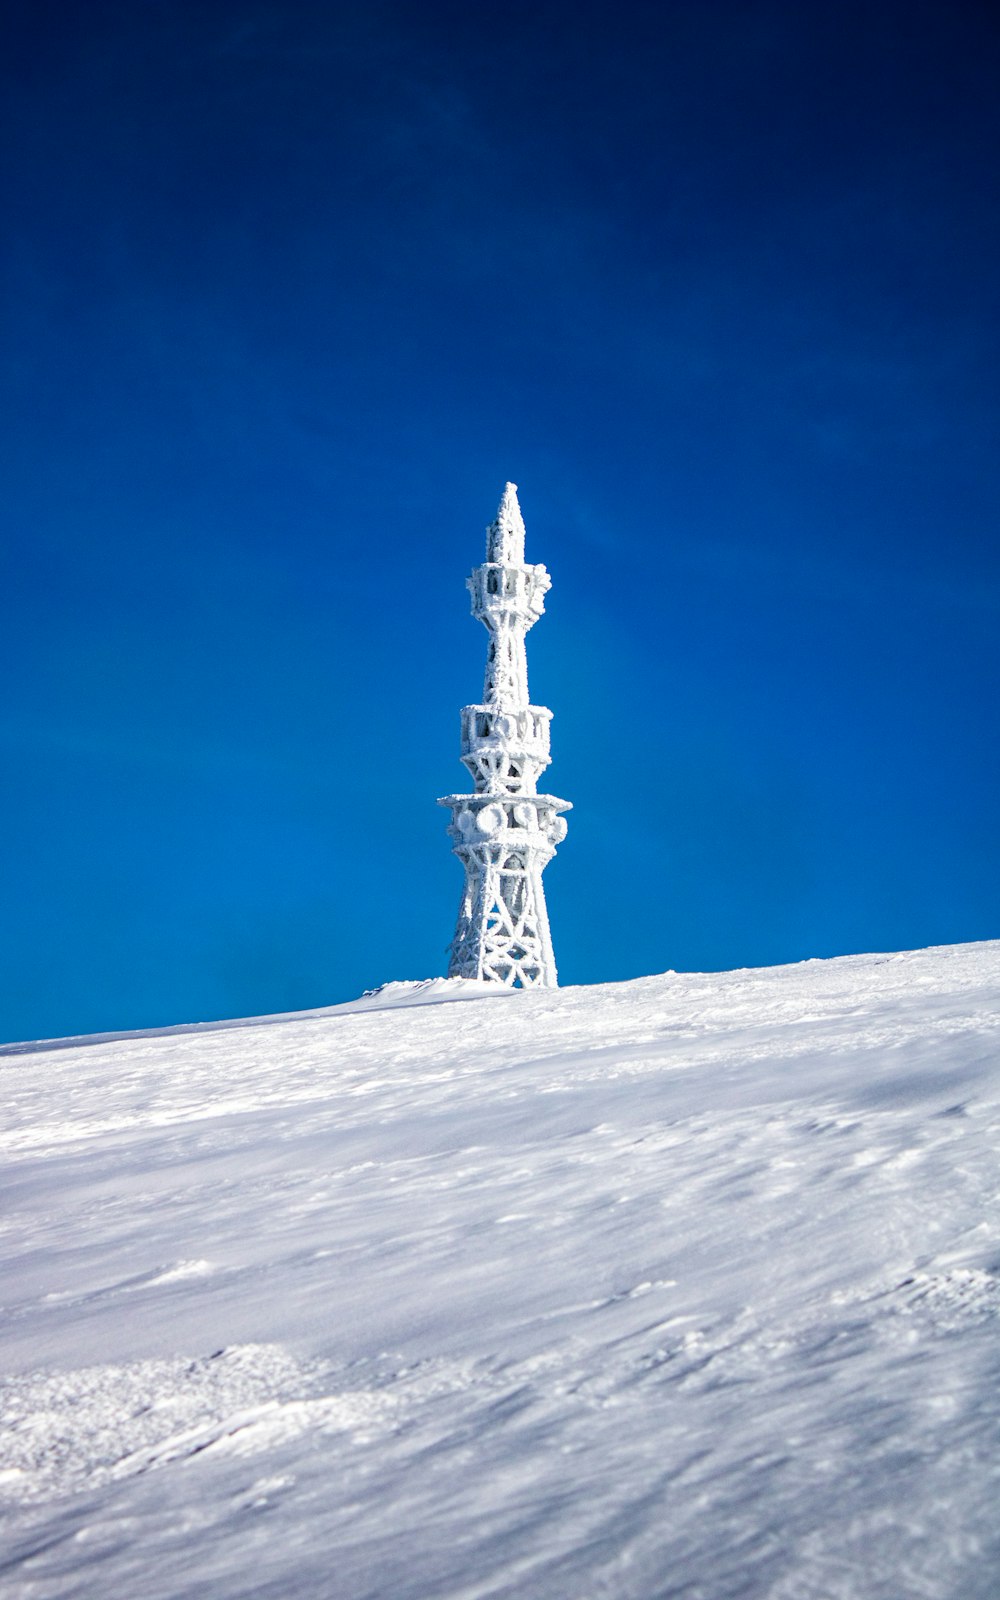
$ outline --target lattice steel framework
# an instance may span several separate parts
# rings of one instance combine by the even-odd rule
[[[450,950],[449,975],[482,979],[513,987],[556,987],[557,977],[541,876],[567,831],[561,813],[571,808],[568,802],[536,792],[537,780],[549,764],[550,710],[529,703],[525,635],[544,611],[544,598],[551,581],[544,565],[527,565],[524,558],[525,530],[514,483],[507,483],[496,518],[487,531],[486,559],[467,579],[473,615],[486,625],[489,635],[483,702],[462,708],[461,759],[474,783],[474,793],[450,795],[437,801],[452,811],[449,834],[465,870],[465,884],[455,937]]]

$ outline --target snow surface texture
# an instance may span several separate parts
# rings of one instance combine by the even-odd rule
[[[0,1445],[1,1589],[7,1600],[77,1596],[297,1600],[598,1600],[916,1600],[994,1600],[1000,1589],[1000,943],[710,975],[671,975],[561,992],[395,985],[358,1008],[6,1056],[2,1229],[5,1354]]]

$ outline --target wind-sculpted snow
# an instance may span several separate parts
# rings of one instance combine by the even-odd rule
[[[146,1600],[464,1600],[524,1596],[555,1600],[994,1600],[1000,1578],[1000,943],[716,975],[669,975],[606,987],[485,994],[439,986],[396,986],[359,1004],[288,1018],[12,1052],[5,1058],[1,1237],[4,1310],[0,1491],[5,1537],[0,1590],[12,1600],[141,1595]]]

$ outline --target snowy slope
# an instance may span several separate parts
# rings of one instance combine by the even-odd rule
[[[669,975],[602,987],[450,998],[448,985],[392,990],[358,1009],[5,1053],[2,1183],[3,1419],[0,1446],[3,1593],[9,1600],[270,1597],[283,1600],[447,1600],[523,1596],[560,1600],[848,1600],[994,1600],[1000,1585],[1000,943],[710,975]]]

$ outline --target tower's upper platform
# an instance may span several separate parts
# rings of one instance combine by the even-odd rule
[[[484,624],[491,634],[483,699],[487,704],[501,704],[508,709],[528,709],[529,701],[524,636],[544,612],[544,597],[552,583],[544,565],[525,563],[525,528],[517,497],[516,485],[507,482],[496,517],[487,530],[486,560],[474,569],[467,581],[473,615]]]

